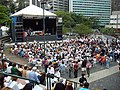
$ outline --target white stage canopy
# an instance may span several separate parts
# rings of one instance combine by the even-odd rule
[[[12,16],[43,16],[43,9],[34,5],[31,5],[27,7],[11,15]],[[44,15],[47,16],[57,16],[57,15],[46,10],[44,10]]]

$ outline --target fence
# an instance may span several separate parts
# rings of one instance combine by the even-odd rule
[[[3,43],[7,42],[11,42],[11,40],[10,36],[6,36],[4,37],[0,37],[0,42],[5,42]]]

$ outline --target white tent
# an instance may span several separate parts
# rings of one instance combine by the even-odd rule
[[[12,16],[43,16],[43,9],[34,5],[31,5],[27,7],[11,15]],[[57,15],[48,11],[44,10],[44,15],[47,16],[55,16]]]

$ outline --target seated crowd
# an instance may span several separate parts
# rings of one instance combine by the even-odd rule
[[[56,63],[57,63],[60,69],[64,69],[64,66],[65,64],[65,69],[68,69],[69,62],[71,62],[73,67],[76,62],[78,62],[79,66],[79,68],[84,67],[86,67],[86,65],[82,65],[83,61],[88,62],[89,62],[93,65],[91,66],[95,66],[96,63],[100,63],[101,65],[105,65],[108,69],[110,66],[110,62],[113,61],[117,61],[120,55],[120,43],[118,42],[115,43],[115,42],[108,43],[108,41],[104,42],[103,41],[101,38],[93,38],[87,37],[83,37],[81,38],[64,41],[63,43],[57,42],[59,43],[49,43],[45,44],[45,50],[44,48],[44,44],[39,42],[34,41],[33,43],[28,42],[24,44],[18,44],[12,45],[14,46],[10,48],[10,52],[13,54],[18,55],[24,58],[26,58],[31,65],[45,66],[48,67],[48,62],[51,63],[55,62]],[[45,52],[45,56],[44,58],[44,54]],[[63,66],[62,63],[64,64]],[[46,72],[47,68],[45,71]]]

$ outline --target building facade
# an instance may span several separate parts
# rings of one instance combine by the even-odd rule
[[[48,5],[49,3],[52,7],[51,12],[55,12],[59,10],[66,11],[68,11],[69,7],[68,8],[69,4],[69,0],[48,0]]]
[[[106,27],[113,28],[117,30],[120,30],[120,11],[116,11],[112,12],[112,15],[110,17],[110,21],[109,25],[106,25]]]
[[[101,26],[104,26],[109,23],[109,21],[111,13],[111,0],[69,0],[69,12],[71,12],[81,14],[85,16],[89,17],[93,16],[98,18]]]
[[[112,0],[112,11],[120,11],[120,0]]]
[[[38,6],[40,6],[40,1],[38,0],[32,0],[32,4]]]

